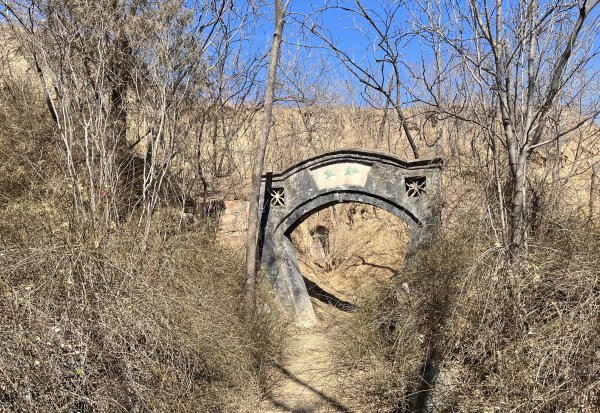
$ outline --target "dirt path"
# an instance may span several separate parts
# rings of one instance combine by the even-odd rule
[[[333,371],[332,348],[333,334],[341,318],[348,315],[327,305],[314,300],[315,311],[320,322],[318,326],[311,328],[290,327],[290,343],[285,365],[276,367],[282,383],[273,393],[272,397],[263,405],[262,411],[270,413],[291,412],[295,413],[308,412],[349,412],[348,408],[344,406],[336,396],[340,384]]]
[[[298,262],[311,296],[322,296],[333,306],[312,298],[312,304],[320,324],[312,328],[290,326],[287,353],[284,365],[276,367],[280,385],[261,409],[260,413],[353,412],[361,411],[360,401],[355,400],[356,405],[350,406],[342,399],[341,394],[348,396],[349,383],[342,380],[353,380],[346,374],[336,374],[333,354],[336,334],[351,314],[340,310],[360,301],[359,297],[375,286],[386,283],[402,268],[409,235],[409,230],[406,224],[386,212],[362,205],[347,204],[333,209],[324,210],[310,217],[297,228],[292,235],[292,240],[297,249]]]

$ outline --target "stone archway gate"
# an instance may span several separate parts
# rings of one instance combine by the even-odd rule
[[[295,249],[291,242],[291,232],[306,218],[319,210],[338,203],[351,201],[373,205],[394,214],[410,225],[411,229],[409,252],[429,238],[440,221],[441,209],[441,178],[442,162],[441,158],[406,161],[389,154],[357,149],[349,149],[326,153],[303,161],[279,173],[268,173],[263,176],[261,189],[260,258],[262,267],[279,303],[293,320],[302,325],[314,324],[316,319],[296,257]]]

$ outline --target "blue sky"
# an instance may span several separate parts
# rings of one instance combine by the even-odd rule
[[[344,6],[355,5],[355,0],[290,0],[289,13],[284,30],[284,41],[282,55],[283,64],[289,63],[291,59],[295,59],[304,80],[317,83],[327,77],[333,81],[352,85],[360,91],[361,87],[353,76],[349,74],[331,52],[325,48],[318,48],[324,45],[301,24],[309,19],[313,21],[342,49],[358,61],[365,64],[374,64],[376,59],[382,56],[373,53],[372,44],[358,28],[368,26],[365,22],[351,17],[352,13],[343,9]],[[248,25],[248,29],[243,34],[242,49],[249,58],[253,56],[266,56],[272,38],[273,26],[273,2],[268,0],[258,9],[259,13],[252,17],[255,21]],[[416,10],[415,1],[381,0],[362,0],[362,4],[376,15],[381,12],[382,7],[392,7],[400,5],[395,16],[394,24],[407,34],[413,31],[410,12]],[[408,35],[399,42],[399,47],[407,65],[418,65],[423,58],[427,66],[432,60],[432,52],[415,37]],[[251,9],[250,2],[241,0],[236,3],[236,10],[243,14]],[[596,57],[590,64],[590,68],[600,71],[600,58]],[[456,0],[457,8],[467,12],[466,0]],[[600,35],[587,40],[592,42],[597,51],[600,47]],[[597,19],[600,12],[599,6],[589,24],[600,24]],[[515,5],[518,0],[504,0],[505,10],[509,4]],[[183,0],[189,6],[196,6],[196,0]],[[406,75],[405,83],[410,88],[410,76]],[[327,76],[320,77],[323,66]],[[361,102],[361,96],[349,96]],[[323,12],[325,5],[343,7],[331,7]],[[550,1],[541,0],[542,7]],[[333,85],[344,92],[341,85]],[[264,81],[264,72],[261,76]],[[235,21],[236,17],[230,17]]]
[[[306,21],[306,15],[316,22],[338,46],[358,61],[368,64],[373,64],[377,56],[370,47],[371,43],[358,28],[368,26],[364,21],[353,19],[351,12],[335,7],[324,12],[320,12],[325,4],[346,6],[356,4],[351,0],[291,0],[288,17],[284,31],[283,59],[290,55],[300,55],[304,53],[306,69],[309,73],[318,61],[326,59],[331,74],[340,80],[357,84],[356,80],[340,65],[339,61],[326,49],[310,49],[324,44],[303,28],[301,22]],[[400,4],[395,16],[394,25],[407,34],[399,43],[399,49],[407,64],[418,67],[422,59],[426,66],[432,66],[432,50],[416,36],[409,35],[413,30],[410,12],[406,7],[410,7],[413,13],[416,7],[413,2],[362,0],[362,4],[376,15],[382,11],[382,7],[391,7]],[[264,46],[270,42],[273,24],[271,7],[265,7]],[[599,25],[600,6],[588,20],[587,25]],[[504,1],[506,19],[510,18],[511,11],[509,5],[516,6],[517,0]],[[592,71],[600,69],[600,57],[595,57],[589,66]],[[468,8],[466,1],[458,0],[456,8],[466,13]],[[597,33],[593,38],[587,40],[593,42],[595,50],[600,49],[600,37]],[[551,2],[542,0],[540,6],[541,10]],[[410,88],[410,75],[404,80]],[[409,96],[405,95],[405,100],[410,100]],[[574,15],[578,12],[573,8]]]
[[[352,84],[356,92],[363,93],[365,89],[340,63],[338,59],[326,48],[318,49],[324,46],[323,42],[308,32],[303,25],[308,21],[318,24],[320,30],[338,46],[354,59],[364,65],[374,64],[377,55],[373,51],[371,38],[377,38],[369,28],[365,21],[357,18],[352,12],[342,9],[346,6],[353,5],[354,1],[300,0],[291,0],[284,35],[284,60],[286,55],[286,51],[304,49],[299,45],[311,47],[304,50],[307,56],[306,62],[309,67],[314,67],[317,61],[325,60],[329,68],[329,75],[341,83]],[[410,22],[411,17],[404,6],[397,1],[387,2],[383,1],[363,0],[362,4],[373,13],[373,16],[382,15],[382,4],[386,7],[397,7],[394,12],[394,26],[407,34],[400,42],[398,48],[408,63],[420,62],[422,53],[425,52],[425,61],[430,60],[429,52],[422,49],[417,38],[408,35],[412,30]],[[365,95],[348,96],[347,104],[352,100],[360,104],[365,104]],[[340,7],[330,7],[324,12],[324,5]],[[408,82],[409,78],[403,79]],[[408,96],[404,97],[409,100]]]

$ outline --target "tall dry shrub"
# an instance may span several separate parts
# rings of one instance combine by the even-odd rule
[[[273,383],[265,366],[280,355],[278,321],[268,316],[247,316],[241,307],[241,262],[202,236],[191,234],[174,237],[165,242],[153,240],[152,249],[139,261],[141,239],[122,233],[96,249],[93,245],[63,242],[58,232],[48,236],[41,225],[34,240],[26,244],[22,242],[10,243],[10,229],[5,223],[1,231],[5,243],[0,254],[1,275],[0,280],[0,411],[21,412],[69,411],[128,412],[251,411]],[[0,221],[4,223],[10,218],[16,227],[32,217],[0,211]]]
[[[600,228],[580,214],[567,212],[566,207],[559,216],[556,209],[539,211],[538,226],[529,236],[529,253],[524,257],[523,276],[514,277],[506,251],[494,241],[493,230],[466,216],[415,256],[398,278],[394,286],[368,297],[346,323],[339,338],[338,361],[343,370],[348,370],[354,381],[347,395],[353,400],[366,400],[363,412],[406,411],[513,412],[594,412],[600,407],[600,364],[598,360],[600,341],[597,336],[600,326],[600,290],[598,286],[600,270]]]
[[[13,79],[0,88],[0,169],[0,412],[181,412],[200,411],[221,412],[251,412],[274,383],[266,366],[279,357],[281,346],[280,323],[267,315],[246,315],[242,308],[242,264],[238,257],[218,246],[201,224],[188,232],[173,229],[174,225],[168,214],[158,215],[145,248],[142,235],[134,223],[111,228],[103,239],[87,236],[71,215],[69,185],[62,172],[61,158],[47,112],[32,95],[28,105],[26,82],[20,85]]]
[[[342,371],[347,371],[352,384],[347,390],[346,396],[364,412],[417,411],[426,401],[422,396],[427,395],[443,361],[444,348],[441,344],[447,327],[447,320],[455,298],[457,285],[469,262],[467,258],[475,245],[468,239],[440,234],[436,239],[416,252],[396,276],[391,283],[367,294],[357,306],[357,310],[344,323],[337,338],[336,361]]]
[[[473,262],[471,270],[465,276],[448,324],[452,327],[446,333],[447,353],[445,364],[450,377],[443,404],[448,408],[458,408],[462,411],[571,412],[593,412],[599,408],[600,369],[598,359],[600,344],[597,334],[599,330],[600,292],[599,287],[600,261],[597,252],[600,242],[600,232],[597,225],[574,218],[555,216],[543,223],[542,228],[530,242],[529,252],[525,258],[524,275],[518,278],[511,277],[505,258],[498,250],[489,250]]]

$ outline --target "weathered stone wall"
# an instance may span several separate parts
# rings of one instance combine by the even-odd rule
[[[249,202],[241,200],[224,200],[219,215],[219,226],[217,235],[219,242],[228,247],[233,249],[240,250],[244,249],[245,238],[248,219],[249,207]]]
[[[278,300],[290,317],[301,324],[314,324],[316,320],[303,277],[290,236],[292,231],[308,217],[318,211],[338,203],[355,202],[372,205],[393,214],[407,223],[412,228],[409,252],[431,236],[440,221],[441,203],[441,159],[405,161],[392,155],[358,149],[350,149],[331,152],[303,161],[280,173],[268,174],[263,177],[261,204],[261,225],[262,235],[261,262]]]

